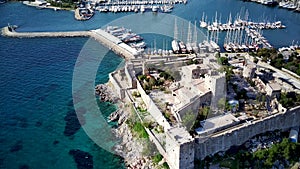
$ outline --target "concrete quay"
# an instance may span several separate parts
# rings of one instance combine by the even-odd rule
[[[2,31],[2,36],[4,36],[16,38],[28,38],[49,37],[91,37],[93,38],[100,43],[111,50],[118,55],[124,57],[126,60],[134,58],[136,54],[131,53],[130,48],[128,45],[120,41],[116,41],[116,37],[100,29],[88,31],[76,31],[56,32],[16,32],[13,28],[5,27],[3,27],[1,33]]]

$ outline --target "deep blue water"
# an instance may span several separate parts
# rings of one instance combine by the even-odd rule
[[[0,114],[0,168],[16,169],[25,165],[35,169],[44,168],[54,168],[71,169],[76,168],[76,164],[69,151],[73,149],[78,149],[88,153],[93,156],[94,169],[111,168],[118,169],[123,167],[122,159],[97,146],[76,123],[73,118],[74,108],[72,97],[72,89],[73,71],[78,57],[83,48],[89,48],[82,54],[92,57],[98,58],[105,48],[90,38],[45,38],[23,39],[0,37]],[[274,20],[275,18],[282,21],[288,29],[272,31],[264,31],[264,34],[274,46],[278,47],[291,44],[292,40],[300,41],[300,14],[282,9],[265,7],[261,5],[234,0],[215,1],[211,0],[202,1],[192,0],[185,6],[176,6],[173,14],[191,21],[200,20],[204,11],[211,19],[215,14],[215,10],[222,14],[222,20],[226,20],[230,12],[234,16],[243,7],[248,8],[251,19],[257,21],[265,19]],[[75,21],[72,12],[68,11],[38,10],[32,7],[28,7],[19,3],[14,2],[0,5],[0,27],[4,27],[8,23],[18,25],[18,31],[52,31],[85,30],[94,29],[105,25],[114,20],[127,15],[123,13],[114,14],[110,13],[106,14],[97,13],[91,20],[83,22]],[[124,60],[109,51],[103,58],[95,78],[96,83],[105,83],[108,79],[108,73],[115,70]],[[157,48],[163,48],[163,40],[170,42],[170,38],[144,34],[147,44],[154,46],[155,39]],[[150,19],[149,23],[141,22],[140,27],[150,26],[155,22],[163,17],[163,14],[151,15],[142,14]],[[101,112],[106,116],[116,108],[112,105],[104,104],[99,104]],[[69,123],[74,130],[65,132],[65,128]],[[131,20],[132,24],[137,21]]]

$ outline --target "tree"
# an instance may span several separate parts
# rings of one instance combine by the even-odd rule
[[[148,77],[145,75],[139,75],[138,78],[139,81],[142,81],[146,79]]]
[[[154,77],[150,77],[149,82],[150,89],[153,89],[154,85],[155,87],[157,83],[155,78]]]
[[[259,60],[255,57],[254,59],[254,63],[257,64]]]
[[[294,100],[292,98],[288,97],[288,93],[282,93],[280,97],[279,103],[280,102],[283,106],[284,107],[290,107],[294,104]]]
[[[182,123],[186,128],[189,132],[192,128],[196,120],[197,116],[197,115],[190,110],[182,117]]]
[[[218,60],[219,64],[226,65],[228,65],[228,58],[224,57],[220,57]]]
[[[225,109],[226,99],[225,98],[221,98],[220,100],[219,98],[217,105],[218,109],[223,110]]]
[[[153,88],[150,88],[150,86],[148,82],[144,82],[143,85],[142,85],[144,90],[151,90]]]
[[[236,99],[247,99],[247,91],[244,89],[242,89],[242,90],[238,92],[236,97],[238,98]]]
[[[226,81],[228,82],[229,81],[231,76],[234,74],[233,71],[233,67],[231,66],[224,66],[223,69],[226,73],[225,77],[226,75]]]
[[[204,106],[204,107],[199,109],[198,115],[196,120],[197,120],[196,124],[197,123],[206,119],[207,119],[207,117],[210,112],[210,107],[208,106]]]

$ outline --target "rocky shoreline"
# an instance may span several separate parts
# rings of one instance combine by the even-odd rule
[[[117,145],[115,147],[115,151],[119,154],[124,158],[125,164],[127,169],[150,169],[155,168],[152,164],[151,158],[149,157],[144,157],[142,153],[143,153],[143,146],[142,141],[139,140],[134,137],[131,132],[127,124],[125,123],[124,123],[118,127],[115,131],[116,136],[121,139],[121,142]]]
[[[120,99],[116,96],[115,96],[113,91],[108,85],[104,84],[100,84],[95,87],[95,93],[98,97],[99,96],[100,101],[104,102],[117,103],[117,101]]]
[[[119,144],[115,145],[114,150],[117,154],[124,158],[125,164],[127,169],[154,169],[155,167],[152,162],[151,157],[143,156],[143,148],[144,150],[143,140],[135,137],[131,131],[126,121],[130,115],[131,110],[128,106],[126,107],[124,102],[116,97],[113,93],[113,89],[107,84],[100,84],[95,87],[95,92],[99,97],[100,101],[105,102],[110,102],[115,104],[118,106],[118,110],[110,114],[109,118],[108,116],[109,121],[118,121],[118,127],[112,130],[116,136],[121,140]]]

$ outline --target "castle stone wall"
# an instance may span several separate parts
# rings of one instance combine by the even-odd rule
[[[289,110],[284,113],[278,113],[269,117],[255,121],[251,124],[244,124],[237,127],[228,129],[227,131],[216,133],[205,138],[195,138],[195,159],[204,159],[207,155],[212,155],[220,151],[224,151],[228,150],[231,146],[236,145],[241,145],[248,140],[256,135],[269,131],[273,131],[279,129],[287,129],[296,126],[300,126],[300,106]]]

